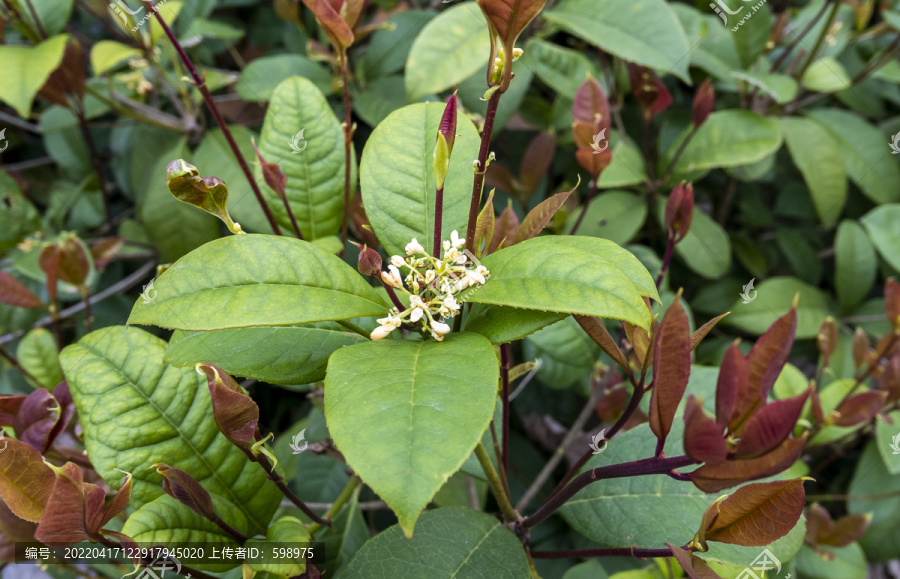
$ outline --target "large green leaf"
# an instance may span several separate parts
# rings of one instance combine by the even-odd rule
[[[271,99],[278,85],[288,78],[300,76],[312,81],[319,90],[324,93],[331,91],[331,76],[328,70],[304,56],[296,54],[280,54],[256,59],[249,63],[241,72],[236,87],[237,93],[243,100],[251,102],[267,101]]]
[[[130,506],[138,508],[163,495],[161,478],[150,465],[162,462],[189,472],[208,490],[231,503],[246,519],[247,528],[253,533],[263,532],[279,504],[280,494],[275,486],[267,483],[264,471],[260,466],[247,460],[245,455],[219,432],[213,417],[210,396],[205,380],[191,368],[174,368],[163,363],[166,342],[140,329],[111,326],[87,335],[78,342],[65,348],[59,357],[84,429],[85,445],[95,469],[111,487],[118,488],[125,476],[121,471],[132,472],[135,477]]]
[[[728,272],[731,264],[731,242],[725,230],[714,220],[708,216],[700,209],[695,207],[689,232],[675,247],[676,252],[692,270],[704,277],[712,279],[720,278]],[[657,204],[657,219],[660,224],[664,223],[665,201],[660,199]]]
[[[389,528],[367,542],[351,561],[343,577],[347,579],[391,579],[421,577],[468,579],[484,578],[499,579],[522,579],[531,576],[522,543],[493,516],[467,508],[450,507],[427,512],[422,515],[415,537],[411,540],[406,539],[399,525]]]
[[[474,1],[461,3],[444,10],[426,24],[412,44],[406,65],[406,91],[411,101],[416,101],[427,95],[440,92],[458,83],[480,69],[490,57],[490,38],[485,18]]]
[[[402,254],[405,246],[413,237],[429,249],[433,240],[436,185],[432,164],[438,126],[445,107],[442,103],[421,103],[404,107],[394,112],[377,127],[367,141],[361,161],[360,182],[367,215],[375,232],[389,254]],[[473,177],[472,160],[477,158],[480,139],[471,121],[460,115],[457,127],[457,135],[450,162],[449,173],[444,184],[442,238],[449,239],[451,230],[464,231],[467,223]]]
[[[853,514],[871,513],[872,517],[869,527],[859,542],[866,554],[868,560],[874,563],[885,562],[900,556],[900,546],[896,539],[896,530],[900,524],[900,478],[889,471],[882,460],[876,447],[882,441],[870,440],[856,464],[854,474],[846,493],[852,496],[858,496],[895,494],[893,496],[877,500],[859,499],[850,499],[847,504],[848,511]]]
[[[6,102],[21,116],[25,118],[29,117],[33,99],[50,75],[61,63],[67,41],[69,36],[64,34],[46,40],[35,46],[0,45],[0,76],[3,80],[0,84],[0,101]]]
[[[338,348],[359,343],[367,339],[358,334],[348,331],[335,323],[322,322],[320,327],[254,327],[218,330],[209,332],[175,332],[166,351],[165,360],[175,366],[192,366],[200,362],[214,363],[230,374],[261,380],[271,383],[288,385],[312,383],[324,378],[328,357]]]
[[[841,307],[845,310],[851,309],[860,303],[868,294],[874,284],[877,267],[877,258],[871,242],[865,231],[856,221],[844,220],[838,227],[834,243],[835,251],[835,286]]]
[[[723,167],[733,167],[758,162],[777,150],[781,145],[781,134],[775,121],[748,111],[731,110],[712,113],[687,146],[674,167],[674,175]],[[686,129],[684,133],[670,145],[660,160],[660,167],[666,167],[691,129]]]
[[[259,149],[266,161],[278,164],[287,177],[286,195],[304,238],[310,240],[335,234],[339,231],[342,219],[345,164],[343,129],[324,96],[312,81],[302,77],[291,77],[279,84],[272,96],[260,136]],[[275,192],[263,183],[261,166],[257,165],[255,173],[265,198],[279,225],[289,229],[291,224],[282,202]],[[353,169],[351,175],[351,195],[355,192]]]
[[[37,380],[35,387],[42,387],[51,390],[64,379],[59,363],[57,346],[53,334],[45,328],[35,328],[26,334],[21,340],[18,345],[16,354],[19,364]]]
[[[690,47],[680,23],[668,3],[663,0],[565,0],[545,14],[544,18],[571,33],[625,60],[660,70],[665,73],[670,72],[689,83],[688,70]]]
[[[657,547],[666,542],[684,544],[690,541],[699,526],[704,510],[720,495],[704,493],[688,482],[678,481],[665,475],[653,475],[597,481],[587,486],[566,503],[559,512],[576,531],[605,547],[627,547],[634,546]],[[641,425],[615,438],[603,453],[593,456],[583,468],[587,469],[631,461],[652,454],[656,440],[648,425]],[[709,552],[696,554],[711,563],[716,563],[726,567],[737,566],[735,574],[757,556],[759,548],[709,542]],[[789,560],[801,546],[805,525],[801,523],[788,534],[767,547],[781,561]],[[681,444],[683,425],[681,418],[677,417],[666,443],[665,456],[683,455]],[[691,382],[687,392],[698,394]]]
[[[499,375],[498,362],[490,342],[480,335],[466,332],[448,335],[443,342],[430,340],[419,342],[390,340],[365,343],[338,350],[331,356],[325,381],[325,410],[329,432],[350,466],[394,511],[406,535],[411,538],[418,515],[449,477],[460,468],[480,440],[492,417]]]
[[[839,218],[847,199],[847,177],[843,159],[843,150],[828,130],[818,123],[810,119],[800,118],[781,118],[779,122],[788,149],[798,169],[807,185],[819,218],[826,227],[833,225]]]
[[[609,141],[613,154],[611,164],[601,173],[598,183],[598,188],[622,187],[642,183],[647,180],[646,168],[642,155],[636,146],[626,139],[622,139],[617,131],[609,130],[610,137]]]
[[[600,354],[600,349],[572,317],[568,316],[562,320],[539,330],[525,339],[523,352],[526,360],[540,360],[540,366],[536,374],[537,378],[550,387],[556,389],[568,388],[589,375]]]
[[[888,138],[883,132],[871,125],[858,115],[841,109],[818,109],[808,112],[809,116],[823,125],[839,144],[848,175],[859,187],[866,196],[876,203],[885,203],[894,202],[900,199],[900,189],[896,185],[900,180],[900,166],[885,145]]]
[[[490,270],[490,279],[469,297],[468,301],[563,313],[576,313],[625,320],[642,327],[650,326],[650,314],[643,301],[644,296],[659,300],[654,281],[642,264],[627,250],[608,240],[575,236],[542,236],[525,241],[487,256],[481,263]]]
[[[728,16],[728,25],[743,68],[749,68],[765,50],[770,34],[774,18],[767,3],[751,5],[739,0],[726,0],[732,11],[739,10],[738,14]]]
[[[478,333],[486,337],[494,344],[500,344],[520,339],[548,325],[565,318],[568,314],[535,310],[525,310],[497,305],[474,303],[471,308],[466,318],[465,330]]]
[[[41,29],[47,36],[53,36],[64,30],[71,16],[74,0],[13,0],[11,3],[14,9],[18,3],[17,15],[27,24],[29,29],[40,34]],[[35,16],[40,22],[40,27],[35,23]]]
[[[887,471],[893,475],[900,475],[900,452],[895,452],[893,448],[900,448],[900,438],[895,442],[894,438],[898,436],[897,421],[900,420],[900,411],[894,411],[886,415],[893,420],[893,424],[889,424],[884,420],[876,420],[875,437],[880,454]]]
[[[335,256],[310,243],[287,237],[248,234],[222,238],[207,244],[179,260],[153,283],[158,296],[151,301],[137,300],[128,322],[185,330],[212,330],[253,326],[282,326],[385,314],[387,310],[377,292],[351,267]]]
[[[646,220],[647,212],[647,201],[642,197],[626,191],[615,190],[599,194],[592,200],[578,229],[575,233],[579,235],[584,235],[608,239],[618,244],[623,245],[629,242],[640,230]],[[570,231],[578,217],[580,210],[570,214],[566,224],[565,230]]]
[[[829,297],[820,290],[792,277],[773,277],[762,282],[746,295],[752,299],[748,304],[738,296],[730,314],[721,322],[759,336],[766,331],[773,322],[789,310],[795,295],[799,293],[796,339],[814,338],[818,334],[818,329],[825,317],[836,315]]]
[[[900,271],[900,228],[896,227],[900,220],[900,204],[896,203],[879,206],[867,213],[860,220],[866,229],[873,244],[881,256],[894,269]]]
[[[593,66],[589,59],[581,52],[560,46],[550,42],[534,38],[525,45],[525,54],[523,62],[532,70],[537,77],[559,94],[569,98],[574,96],[587,75],[597,76]]]
[[[792,78],[786,75],[747,71],[732,72],[731,76],[739,80],[747,82],[772,97],[777,104],[785,104],[794,99],[799,89],[798,83]]]

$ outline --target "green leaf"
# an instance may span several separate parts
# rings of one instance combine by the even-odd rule
[[[864,550],[868,560],[874,563],[886,562],[900,555],[900,547],[896,539],[896,530],[900,522],[900,478],[889,471],[882,460],[876,447],[882,442],[873,439],[866,445],[860,458],[856,463],[854,475],[849,486],[851,496],[861,496],[894,494],[894,496],[872,500],[850,499],[846,505],[850,514],[872,514],[871,522],[866,532],[859,541]]]
[[[301,77],[292,77],[279,84],[272,96],[261,133],[259,149],[267,162],[277,163],[288,178],[286,196],[305,239],[311,240],[336,234],[340,229],[343,211],[344,173],[345,162],[343,129],[324,96],[311,81]],[[257,164],[255,175],[262,188],[263,195],[280,226],[290,229],[291,225],[282,201],[272,189],[262,183],[262,168]],[[351,169],[351,196],[355,189],[355,177]]]
[[[354,555],[365,543],[369,539],[370,535],[366,522],[358,505],[359,492],[357,489],[336,517],[332,527],[326,529],[320,538],[325,544],[325,551],[327,558],[323,566],[331,573],[340,572],[341,568],[347,565]],[[332,575],[336,578],[340,575]]]
[[[553,43],[534,38],[527,43],[524,49],[523,61],[534,73],[541,80],[559,94],[568,98],[572,98],[587,75],[598,76],[590,60],[581,52],[563,47]]]
[[[99,76],[115,67],[126,59],[136,58],[140,58],[142,54],[140,50],[131,46],[112,40],[101,40],[91,48],[90,57],[91,66],[95,75]]]
[[[304,77],[313,83],[320,92],[325,93],[331,93],[331,75],[327,69],[302,55],[292,54],[282,54],[258,58],[249,63],[239,76],[236,88],[238,94],[244,101],[255,102],[269,101],[279,84],[291,77]]]
[[[732,10],[739,10],[740,14],[729,16],[728,27],[732,33],[732,37],[743,68],[749,68],[759,57],[765,49],[768,42],[774,19],[770,9],[767,3],[750,5],[734,0],[729,0]],[[740,20],[744,22],[735,30]]]
[[[600,349],[570,315],[562,320],[546,327],[527,337],[524,344],[524,358],[528,360],[539,359],[541,364],[536,374],[539,380],[553,389],[566,389],[588,376],[600,354]]]
[[[703,171],[723,167],[732,167],[759,162],[775,151],[781,146],[782,138],[776,121],[748,111],[729,110],[712,113],[698,131],[686,148],[672,171],[675,176],[695,171]],[[666,167],[691,129],[687,129],[667,149],[660,161],[660,167]]]
[[[430,340],[419,342],[389,340],[365,343],[339,350],[331,356],[325,381],[325,411],[331,436],[351,467],[394,510],[407,537],[412,537],[414,525],[422,510],[451,475],[460,468],[480,440],[492,417],[499,376],[498,362],[490,342],[480,335],[468,332],[448,335],[443,342]]]
[[[842,64],[832,57],[823,57],[815,60],[810,66],[805,73],[802,80],[805,88],[811,91],[830,93],[849,89],[852,84],[850,77]]]
[[[849,310],[862,302],[868,294],[875,282],[877,263],[875,251],[864,229],[856,221],[844,220],[839,225],[834,243],[835,251],[835,286],[842,310]]]
[[[722,25],[718,17],[704,6],[702,12],[693,6],[680,3],[671,5],[682,24],[688,40],[688,45],[693,47],[691,53],[691,65],[701,68],[722,81],[730,81],[732,71],[743,68],[730,30]]]
[[[689,232],[675,247],[676,252],[692,270],[704,277],[711,279],[718,279],[727,273],[731,264],[731,243],[727,233],[717,222],[708,216],[701,210],[695,207]],[[665,205],[665,200],[659,199],[657,205],[657,219],[660,224],[664,223]]]
[[[281,495],[274,485],[267,484],[264,470],[250,461],[219,432],[213,417],[209,392],[204,379],[191,368],[180,369],[165,365],[163,359],[166,342],[140,329],[111,326],[91,333],[62,351],[60,358],[84,431],[85,445],[95,469],[111,487],[118,489],[126,471],[135,474],[130,506],[138,508],[163,495],[160,476],[149,466],[158,462],[170,463],[188,472],[211,493],[218,495],[242,513],[250,533],[262,533],[278,505]]]
[[[879,206],[864,215],[861,220],[873,244],[881,256],[894,269],[900,271],[900,231],[897,227],[897,223],[900,223],[900,204],[896,203]]]
[[[59,363],[57,345],[52,333],[48,330],[43,328],[35,328],[26,334],[19,343],[16,354],[19,362],[24,369],[37,379],[38,383],[34,387],[42,387],[51,390],[64,379]]]
[[[605,570],[599,562],[595,560],[590,560],[572,567],[563,575],[563,579],[607,579],[608,576]]]
[[[836,316],[829,298],[824,292],[793,277],[772,277],[755,286],[756,297],[749,304],[744,304],[742,299],[738,296],[730,314],[720,323],[730,325],[755,335],[762,335],[775,320],[790,309],[795,294],[800,293],[798,305],[796,339],[814,338],[818,334],[818,329],[826,316]],[[755,292],[750,292],[751,298]]]
[[[23,118],[29,118],[34,98],[52,72],[60,65],[69,35],[63,34],[48,39],[35,46],[5,45],[0,46],[0,76],[3,80],[0,84],[0,101],[6,102]]]
[[[809,381],[803,373],[794,364],[786,363],[773,386],[772,391],[776,399],[782,399],[798,395],[809,387]]]
[[[367,43],[366,49],[358,61],[357,70],[361,72],[366,79],[372,79],[381,78],[402,71],[407,61],[410,48],[424,25],[438,13],[430,10],[409,9],[392,15],[387,21],[392,28],[383,28],[375,31]],[[405,93],[402,78],[398,82],[405,103]]]
[[[777,104],[785,104],[793,100],[799,90],[799,86],[797,82],[789,76],[778,74],[761,73],[749,71],[742,71],[740,72],[732,72],[731,76],[739,80],[742,80],[754,86],[759,88],[774,99]]]
[[[490,271],[490,279],[469,297],[468,301],[563,313],[574,313],[625,320],[645,328],[650,325],[650,316],[642,298],[646,296],[659,301],[654,281],[649,273],[633,254],[612,242],[603,239],[569,236],[542,236],[525,241],[487,256],[481,263]]]
[[[600,194],[593,199],[588,207],[583,220],[575,234],[602,238],[607,239],[621,245],[628,243],[643,227],[647,214],[647,204],[643,197],[626,191],[616,190]],[[570,231],[578,217],[580,209],[570,214],[566,224],[565,231]]]
[[[223,238],[207,244],[179,260],[154,282],[158,297],[146,303],[141,299],[135,304],[128,323],[154,325],[181,330],[212,330],[253,326],[283,326],[320,321],[337,320],[385,314],[387,310],[377,292],[351,267],[335,256],[310,243],[291,238],[250,234]]]
[[[520,339],[548,325],[565,318],[568,314],[533,310],[523,310],[518,308],[474,303],[466,319],[465,330],[478,333],[489,339],[492,344],[498,344],[505,343]]]
[[[799,118],[781,118],[779,122],[788,149],[796,165],[808,187],[819,218],[827,228],[837,223],[847,199],[847,177],[842,156],[842,149],[829,132],[819,124],[809,119]]]
[[[426,247],[432,246],[436,182],[432,168],[433,153],[439,123],[445,107],[444,103],[418,103],[395,111],[377,127],[369,138],[364,149],[360,169],[360,182],[367,215],[377,236],[389,254],[404,254],[403,248],[415,237]],[[473,179],[472,159],[477,158],[480,138],[472,123],[461,115],[458,120],[457,133],[448,176],[444,184],[442,236],[447,240],[452,230],[465,231]]]
[[[275,384],[291,385],[312,383],[324,378],[328,358],[336,349],[366,341],[364,337],[346,330],[337,324],[322,323],[320,327],[256,327],[220,330],[209,332],[176,332],[173,336],[165,355],[165,361],[175,366],[191,366],[203,362],[214,363],[230,374],[256,379]]]
[[[610,146],[613,152],[612,160],[609,166],[602,172],[598,182],[598,188],[602,189],[606,188],[621,187],[642,183],[648,179],[642,154],[634,144],[620,137],[618,131],[610,130]]]
[[[900,201],[900,189],[896,185],[900,180],[900,166],[884,145],[890,140],[884,133],[856,114],[840,109],[817,109],[809,112],[808,116],[822,124],[840,146],[842,156],[850,179],[859,186],[863,193],[873,201],[880,204]]]
[[[900,448],[900,438],[895,443],[894,439],[898,434],[897,424],[900,419],[900,411],[894,411],[886,415],[893,420],[893,425],[888,424],[886,420],[877,420],[875,430],[875,440],[884,465],[889,473],[893,475],[900,475],[900,452],[895,452],[894,447]]]
[[[155,544],[173,547],[182,546],[186,543],[204,543],[208,545],[210,555],[212,546],[233,548],[239,546],[232,537],[211,521],[166,494],[163,494],[153,500],[140,505],[127,519],[122,532],[138,542]],[[246,529],[246,521],[240,511],[232,504],[218,495],[211,494],[217,515],[235,528]],[[206,558],[195,560],[188,558],[179,559],[179,563],[203,570],[218,572],[233,568],[236,564],[210,563],[208,554]],[[131,506],[136,506],[133,494]]]
[[[440,92],[462,81],[480,69],[490,57],[490,39],[485,18],[475,2],[463,2],[441,12],[424,26],[411,47],[406,65],[406,90],[410,101],[416,101],[427,95]]]
[[[665,73],[671,72],[689,84],[688,67],[690,49],[684,31],[669,4],[663,0],[565,0],[544,15],[545,19],[572,34],[622,59],[656,69]]]
[[[853,542],[845,547],[839,548],[823,545],[819,546],[820,553],[805,544],[798,553],[795,560],[798,574],[810,579],[830,579],[837,577],[844,579],[867,579],[867,565],[864,552],[857,542]],[[823,559],[824,554],[831,554],[832,560]]]
[[[402,82],[402,77],[397,74],[385,77],[379,78],[369,83],[362,89],[353,93],[353,106],[358,115],[366,122],[374,127],[378,125],[394,111],[400,109],[407,103],[405,91]]]
[[[667,541],[685,545],[699,528],[704,510],[718,497],[664,475],[645,476],[602,480],[588,485],[565,504],[558,512],[577,531],[589,539],[605,547],[629,547],[633,545],[660,545]],[[584,469],[632,461],[637,457],[644,456],[654,448],[656,439],[648,425],[644,424],[617,436],[603,453],[591,457]],[[710,542],[710,551],[696,554],[710,563],[739,566],[735,575],[758,554],[759,548]],[[767,547],[781,561],[789,560],[802,544],[805,524],[800,524],[787,535]],[[665,447],[665,456],[676,456],[682,454],[683,421],[680,416],[684,406],[682,402]],[[687,392],[697,395],[696,383],[693,379],[688,385]]]
[[[13,8],[18,4],[18,16],[27,24],[29,29],[36,31],[42,30],[47,36],[53,36],[63,31],[71,16],[74,0],[15,0],[11,2]],[[35,13],[42,26],[38,27],[35,22]]]
[[[352,560],[342,578],[347,579],[391,579],[399,577],[453,577],[461,579],[488,577],[495,579],[520,579],[531,576],[522,543],[494,517],[471,509],[449,507],[426,512],[422,516],[413,540],[407,540],[398,524],[393,526],[368,541]]]
[[[295,544],[311,542],[310,535],[307,529],[301,521],[294,517],[286,516],[277,520],[267,529],[265,541],[252,539],[246,542],[245,546],[265,549],[267,543],[288,543]],[[249,567],[258,572],[267,572],[283,578],[292,577],[305,573],[307,564],[306,559],[291,559],[279,558],[277,562],[257,561],[248,562]]]

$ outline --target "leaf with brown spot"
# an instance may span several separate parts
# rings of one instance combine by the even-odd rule
[[[29,445],[19,440],[5,438],[0,447],[6,446],[4,452],[0,453],[0,495],[16,516],[30,522],[39,522],[53,488],[56,476],[51,468],[44,463],[41,454]]]
[[[805,403],[811,392],[810,388],[798,395],[781,400],[777,400],[765,405],[752,415],[745,425],[736,449],[736,456],[741,457],[754,457],[768,452],[780,444],[789,436],[799,418]]]
[[[847,427],[855,426],[874,418],[884,407],[888,396],[888,392],[882,391],[867,391],[855,395],[843,401],[840,405],[834,412],[832,423],[838,426]]]
[[[665,543],[671,550],[675,559],[690,579],[722,579],[722,577],[712,570],[704,560],[696,556],[691,552],[670,543]]]
[[[802,514],[805,502],[805,495],[803,486],[804,478],[790,480],[751,484],[738,489],[718,505],[718,514],[706,531],[706,540],[746,546],[767,546],[787,534],[796,524]]]
[[[540,234],[556,213],[563,205],[568,197],[574,192],[578,185],[576,184],[574,188],[566,192],[558,193],[543,201],[528,213],[518,228],[511,244],[513,245],[534,237]]]
[[[724,427],[718,424],[704,412],[701,401],[689,394],[683,417],[685,425],[683,442],[685,453],[694,460],[708,464],[718,464],[726,460],[728,453],[728,447],[724,435]]]
[[[717,492],[729,488],[747,481],[759,479],[779,473],[791,466],[799,457],[803,450],[807,437],[806,433],[798,438],[789,438],[771,452],[756,458],[737,460],[729,460],[716,465],[704,465],[693,471],[689,475],[692,481],[699,489],[709,493]]]
[[[31,309],[45,307],[40,298],[10,274],[4,271],[0,271],[0,302],[4,303],[11,306]]]
[[[696,330],[694,332],[691,336],[691,351],[693,351],[716,325],[723,318],[732,312],[729,311],[714,318],[706,323]]]
[[[682,398],[690,376],[690,327],[688,318],[680,302],[680,291],[666,312],[662,322],[654,333],[653,370],[653,384],[649,413],[651,430],[663,444],[671,428],[677,408]]]

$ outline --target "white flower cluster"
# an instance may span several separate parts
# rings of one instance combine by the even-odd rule
[[[404,323],[421,324],[423,330],[428,332],[439,341],[451,330],[450,326],[437,318],[452,318],[460,312],[460,305],[455,297],[468,287],[484,285],[489,272],[484,266],[475,264],[463,250],[466,241],[460,238],[455,230],[451,234],[451,239],[443,242],[444,255],[442,260],[431,256],[415,238],[405,247],[406,257],[393,255],[388,270],[381,272],[381,278],[386,284],[402,291],[409,296],[410,307],[401,312],[394,307],[387,317],[378,320],[380,326],[371,332],[371,340],[383,339]],[[404,269],[408,272],[404,278],[402,273]]]

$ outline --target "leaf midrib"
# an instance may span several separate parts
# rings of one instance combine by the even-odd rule
[[[488,531],[474,546],[469,552],[463,561],[459,565],[452,573],[449,577],[449,579],[453,579],[457,576],[458,572],[462,569],[471,557],[479,548],[482,543],[496,530],[501,526],[498,522],[497,524]]]

